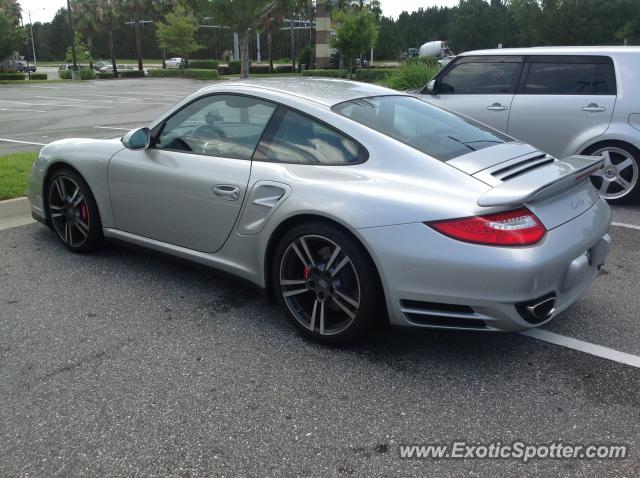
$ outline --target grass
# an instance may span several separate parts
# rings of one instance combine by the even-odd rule
[[[23,152],[19,153],[15,153],[4,156],[0,156],[0,200],[18,197],[26,195],[28,187],[28,177],[33,164],[37,157],[38,152]]]

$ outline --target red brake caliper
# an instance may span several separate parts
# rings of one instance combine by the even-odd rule
[[[82,220],[86,223],[88,223],[88,209],[86,204],[84,203],[82,204],[81,205],[81,214]]]
[[[310,268],[305,266],[304,269],[304,279],[306,280],[310,278],[311,274],[311,270]]]

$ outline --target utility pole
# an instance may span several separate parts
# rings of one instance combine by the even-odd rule
[[[142,53],[141,41],[140,37],[139,26],[149,23],[153,23],[153,20],[132,20],[129,22],[125,22],[126,25],[134,25],[136,44],[138,59],[138,70],[143,72]]]
[[[29,62],[28,57],[28,52],[25,58],[26,58],[27,71],[28,79],[31,80],[31,75]],[[21,27],[24,27],[22,15],[21,14],[20,19]],[[20,58],[22,58],[21,56]]]
[[[69,0],[67,0],[67,7],[69,26],[69,31],[71,43],[73,68],[72,71],[72,79],[80,79],[78,74],[77,55],[76,57],[75,42],[72,18],[72,14]]]
[[[29,19],[30,31],[30,33],[32,46],[33,58],[33,62],[35,66],[37,63],[36,55],[34,38],[32,24],[32,20],[31,15],[32,11],[28,10],[27,11]],[[47,10],[44,8],[40,8],[42,9],[37,9],[37,11],[43,10]]]

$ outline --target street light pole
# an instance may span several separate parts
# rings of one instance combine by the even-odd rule
[[[32,11],[28,10],[27,11],[29,17],[30,33],[32,46],[33,58],[33,62],[35,66],[37,63],[35,48],[34,38],[33,34],[32,21],[31,16],[31,12]]]

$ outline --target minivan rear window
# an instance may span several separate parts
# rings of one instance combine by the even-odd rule
[[[511,141],[512,139],[475,121],[435,107],[419,99],[409,96],[391,95],[357,99],[335,105],[333,111],[412,147],[441,161],[446,161],[471,152]]]
[[[534,57],[529,59],[525,72],[526,77],[518,94],[571,95],[616,95],[616,89],[614,68],[611,60],[607,58],[582,57],[560,57],[556,56],[548,59]]]

